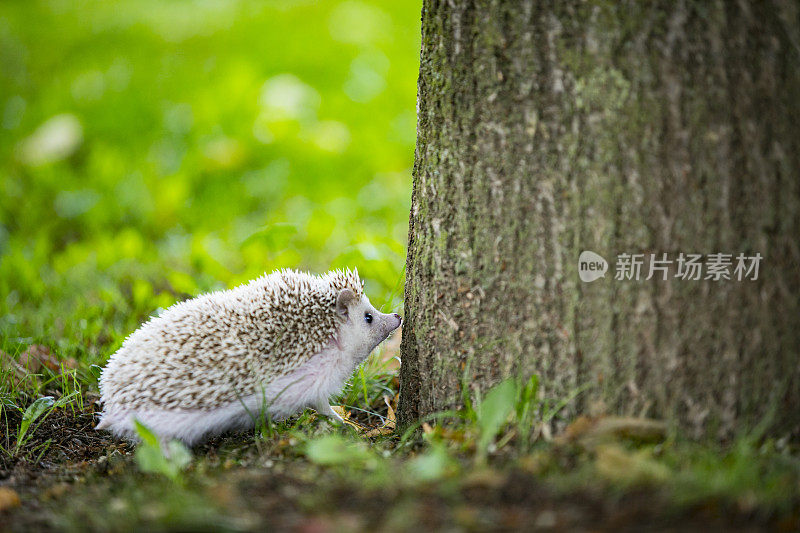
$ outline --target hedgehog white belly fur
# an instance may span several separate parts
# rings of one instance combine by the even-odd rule
[[[284,418],[311,406],[324,415],[338,418],[328,403],[329,397],[339,392],[354,370],[401,322],[399,315],[381,313],[374,308],[365,295],[357,271],[332,271],[320,276],[282,269],[230,290],[210,293],[174,305],[136,330],[110,358],[99,379],[103,411],[97,429],[106,429],[123,438],[137,439],[133,419],[137,419],[163,438],[176,438],[190,445],[229,430],[251,428],[264,413],[275,419]]]

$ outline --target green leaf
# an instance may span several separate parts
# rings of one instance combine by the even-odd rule
[[[531,414],[534,409],[536,404],[539,384],[539,377],[537,374],[533,374],[525,385],[520,389],[519,396],[517,403],[517,418],[521,421]]]
[[[144,472],[163,474],[168,474],[169,470],[166,459],[160,449],[144,443],[137,448],[135,457],[140,469]]]
[[[33,402],[24,412],[18,433],[18,446],[23,442],[25,434],[26,434],[31,424],[42,415],[52,408],[55,402],[53,397],[47,395],[46,397],[42,397]]]
[[[306,445],[306,455],[311,461],[321,465],[339,465],[360,462],[367,458],[367,453],[362,447],[350,442],[339,436],[331,434],[311,441]]]
[[[38,399],[27,408],[23,415],[23,424],[27,423],[29,425],[43,414],[55,404],[54,398],[50,396],[46,396]]]
[[[179,441],[172,440],[163,447],[160,440],[152,430],[137,420],[134,420],[136,430],[142,441],[136,451],[136,461],[142,471],[164,475],[174,481],[179,483],[181,471],[191,462],[192,455],[189,449]]]
[[[191,463],[192,455],[189,449],[182,443],[176,440],[172,440],[167,445],[167,449],[169,461],[173,465],[180,471],[187,467]]]
[[[514,409],[517,396],[517,385],[513,379],[508,379],[493,387],[486,395],[480,403],[478,411],[478,424],[481,435],[479,443],[479,449],[483,453],[506,421]]]
[[[134,421],[135,428],[139,437],[140,437],[143,443],[152,446],[159,446],[158,438],[152,430],[140,422],[136,418]]]
[[[63,407],[67,405],[76,398],[80,396],[81,392],[76,390],[66,395],[61,396],[53,405],[52,407],[56,408]]]
[[[95,379],[99,379],[102,373],[102,367],[96,364],[92,364],[89,368],[91,374],[94,378]]]
[[[434,446],[428,452],[413,459],[409,462],[409,469],[413,476],[420,481],[431,481],[439,479],[445,475],[453,463],[444,446]]]

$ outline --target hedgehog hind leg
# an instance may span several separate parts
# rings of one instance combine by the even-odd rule
[[[115,437],[135,442],[139,440],[133,422],[133,415],[131,412],[109,409],[105,409],[101,415],[101,420],[94,429],[99,431],[104,430],[112,433]]]
[[[164,444],[174,439],[179,440],[190,447],[199,442],[212,429],[204,421],[203,413],[199,411],[180,411],[157,410],[138,413],[137,420],[155,433]]]
[[[123,438],[136,442],[140,441],[134,420],[138,421],[149,429],[164,442],[174,439],[179,440],[190,447],[202,441],[230,430],[241,430],[251,428],[255,425],[255,419],[249,414],[256,411],[256,403],[253,398],[246,399],[249,409],[238,402],[210,409],[198,409],[176,410],[155,409],[134,411],[119,409],[105,410],[96,429],[109,431],[117,437]]]
[[[189,445],[193,444],[194,432],[191,431],[191,417],[184,413],[178,413],[157,410],[151,411],[134,411],[121,409],[105,410],[100,422],[94,429],[108,431],[116,437],[135,443],[142,442],[136,426],[137,421],[154,433],[159,439],[165,443],[173,439],[179,439]]]
[[[239,402],[232,404],[210,409],[177,410],[173,411],[162,410],[140,413],[139,420],[163,440],[176,439],[191,447],[203,441],[231,430],[236,430],[252,428],[254,424],[253,419],[247,415],[247,411]]]

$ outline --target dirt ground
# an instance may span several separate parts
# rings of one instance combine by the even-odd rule
[[[96,420],[91,407],[82,414],[59,410],[48,417],[32,436],[31,448],[51,440],[38,462],[30,458],[0,458],[0,488],[19,496],[19,505],[7,502],[0,512],[0,531],[112,530],[253,531],[265,529],[317,533],[339,531],[419,531],[426,530],[467,531],[685,531],[689,530],[724,531],[799,530],[798,513],[779,516],[740,509],[713,501],[677,509],[656,489],[602,492],[598,489],[562,492],[519,466],[500,466],[464,474],[457,479],[414,486],[369,482],[332,468],[310,465],[305,458],[265,453],[251,446],[252,436],[244,435],[223,437],[194,450],[197,465],[185,485],[178,486],[137,471],[130,445],[93,430]],[[19,421],[9,415],[6,427],[13,428]]]

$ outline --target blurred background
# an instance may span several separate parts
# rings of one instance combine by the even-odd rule
[[[0,349],[12,354],[32,342],[51,346],[61,356],[101,363],[146,316],[193,294],[233,286],[276,268],[289,267],[319,271],[345,266],[358,267],[374,305],[387,309],[400,309],[415,135],[415,103],[419,48],[419,10],[418,1],[333,1],[139,0],[133,1],[23,0],[0,2]]]

